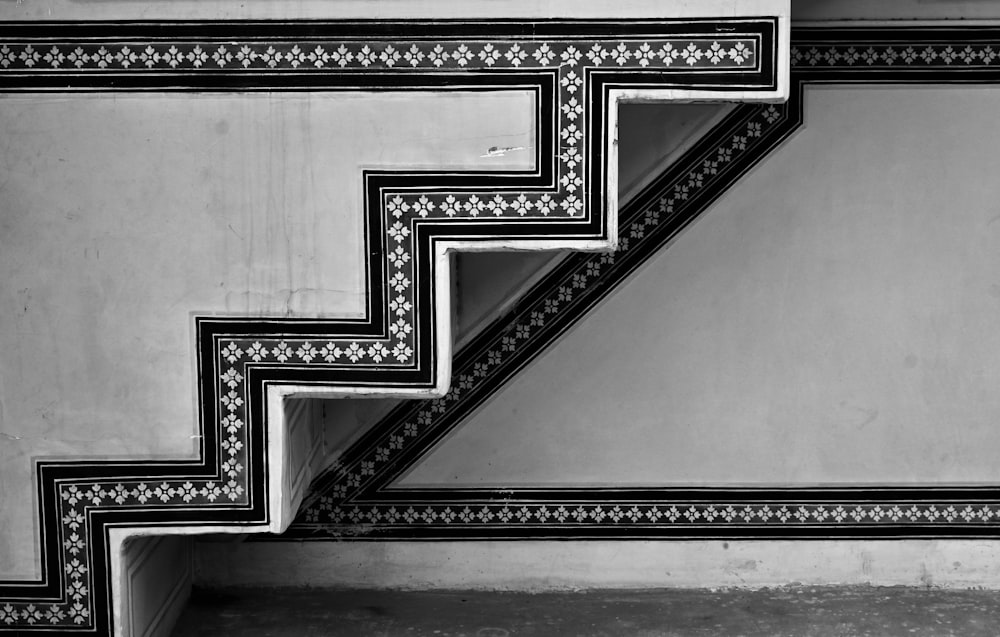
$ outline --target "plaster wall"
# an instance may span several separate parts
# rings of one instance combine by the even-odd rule
[[[999,139],[994,122],[1000,91],[993,87],[827,87],[807,88],[805,126],[577,327],[419,463],[397,486],[656,485],[997,484],[1000,340],[995,328],[1000,314],[1000,215],[993,160]],[[264,543],[235,545],[211,554],[198,550],[196,578],[203,583],[222,585],[298,584],[363,587],[520,589],[685,586],[771,586],[793,584],[858,584],[997,588],[998,543],[978,540],[812,541],[739,541],[589,541]]]
[[[619,202],[624,206],[640,190],[663,171],[675,157],[681,153],[715,122],[731,110],[732,104],[714,103],[648,103],[634,102],[620,104],[616,139],[619,150],[618,172]],[[528,282],[537,278],[551,267],[560,256],[549,253],[460,253],[456,255],[456,339],[459,344],[466,338],[473,335],[483,323],[493,320],[523,292]]]
[[[624,205],[733,107],[730,103],[633,103],[620,104],[616,139],[619,149],[618,176],[620,205]],[[460,348],[484,327],[504,314],[530,286],[558,263],[565,254],[560,252],[466,252],[453,255],[454,336],[456,348]],[[323,400],[317,410],[323,417],[326,464],[333,463],[350,443],[389,412],[399,401],[392,399],[372,400]]]
[[[106,0],[100,3],[82,2],[78,0],[45,0],[36,2],[23,2],[4,8],[3,19],[17,20],[186,19],[318,19],[455,18],[496,18],[609,17],[609,5],[601,0],[424,0],[418,3],[407,0],[343,0],[333,3],[322,0],[294,0],[287,2],[268,0],[176,0],[152,3],[145,0]],[[770,15],[780,12],[787,15],[788,0],[647,0],[632,0],[612,8],[616,18],[683,17]]]
[[[668,248],[402,480],[402,485],[506,485],[997,484],[996,452],[1000,447],[1000,333],[995,329],[1000,315],[1000,214],[993,159],[1000,136],[993,122],[1000,95],[996,88],[807,88],[805,128],[740,183]]]
[[[503,542],[264,543],[197,546],[195,582],[210,586],[297,586],[410,589],[461,589],[537,591],[596,588],[729,587],[752,588],[803,585],[862,585],[1000,589],[1000,565],[996,542],[960,540],[946,541],[918,540],[910,541],[783,541],[761,542],[737,541],[533,541]]]
[[[607,16],[608,4],[599,0],[425,0],[417,3],[407,0],[343,0],[333,4],[324,0],[298,0],[278,2],[271,0],[173,0],[169,2],[149,2],[145,0],[105,0],[99,3],[76,0],[34,0],[8,4],[0,10],[0,18],[7,20],[196,19],[247,19],[444,17],[512,17]],[[1000,20],[1000,8],[995,3],[976,0],[894,0],[890,2],[871,2],[864,0],[794,0],[791,4],[791,18],[800,22],[928,20]],[[764,1],[732,0],[632,0],[614,7],[618,17],[647,17],[653,15],[672,17],[744,15],[752,14],[759,8],[770,9],[774,6]]]
[[[534,161],[530,153],[482,157],[490,146],[534,147],[533,97],[524,91],[498,93],[266,94],[117,94],[7,95],[0,99],[0,272],[0,453],[0,578],[38,576],[32,465],[38,458],[191,458],[197,455],[193,314],[233,314],[243,316],[358,316],[365,312],[360,174],[363,167],[529,169]]]

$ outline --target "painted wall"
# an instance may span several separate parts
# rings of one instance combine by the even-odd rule
[[[345,0],[332,4],[323,0],[295,0],[288,2],[269,0],[182,0],[150,3],[146,0],[108,0],[99,4],[82,3],[77,0],[41,0],[21,3],[4,8],[3,20],[87,20],[132,19],[142,20],[239,19],[357,18],[364,19],[419,17],[437,18],[590,17],[608,17],[608,4],[600,0],[427,0],[420,2],[405,0]],[[613,9],[619,18],[734,16],[773,14],[775,5],[769,0],[632,0]]]
[[[733,105],[716,103],[666,104],[665,103],[623,103],[619,109],[617,138],[620,151],[618,166],[619,200],[623,204],[631,200],[638,191],[658,175],[704,131],[729,111]],[[483,322],[492,321],[526,288],[529,281],[537,278],[554,265],[559,256],[546,253],[461,253],[456,255],[456,339],[459,344],[477,331]]]
[[[765,587],[830,584],[1000,589],[1000,571],[996,542],[963,540],[943,541],[912,540],[908,541],[786,541],[760,542],[736,541],[529,541],[511,542],[251,543],[196,547],[196,583],[211,586],[314,586],[365,588],[512,590],[541,591],[589,588],[730,587]]]
[[[360,202],[362,166],[530,168],[530,153],[482,157],[490,146],[533,146],[532,96],[522,91],[492,94],[400,94],[190,95],[162,94],[6,96],[0,99],[2,173],[0,211],[0,353],[0,578],[36,577],[38,572],[32,465],[37,458],[191,458],[197,454],[192,314],[235,314],[243,316],[358,316],[365,310]]]
[[[565,339],[514,382],[403,480],[402,485],[693,484],[996,483],[995,453],[1000,447],[1000,333],[995,329],[1000,315],[1000,212],[992,158],[1000,136],[993,122],[1000,89],[807,88],[806,126]]]
[[[536,147],[528,93],[434,96],[380,94],[333,100],[306,93],[294,96],[148,95],[33,95],[4,98],[0,123],[9,145],[5,150],[3,271],[12,273],[0,298],[6,330],[0,383],[5,441],[0,458],[3,498],[0,578],[37,576],[37,552],[33,555],[31,463],[43,458],[192,458],[199,451],[193,411],[192,314],[231,314],[239,316],[358,316],[363,312],[358,172],[363,167],[528,169],[529,154],[494,155],[485,151],[493,146]],[[112,578],[127,577],[126,620],[137,634],[169,614],[187,589],[186,540],[139,540],[125,552],[123,565],[112,562]],[[193,17],[191,4],[106,3],[99,8],[55,1],[11,9],[4,19],[127,18]],[[317,17],[316,3],[228,8],[221,5],[199,10],[201,17]],[[566,2],[536,5],[522,15],[594,15],[608,11],[602,3],[591,2],[585,10]],[[309,467],[316,444],[314,427],[293,430],[288,456]],[[624,10],[646,18],[654,6],[672,16],[701,12],[705,6],[680,2],[680,12],[648,0]],[[495,14],[498,5],[453,3],[445,14]],[[339,15],[370,17],[384,13],[369,3],[352,3]],[[309,470],[284,475],[289,492],[300,492]]]
[[[333,5],[323,0],[295,0],[291,2],[275,2],[271,0],[211,0],[177,0],[151,3],[144,0],[112,0],[97,4],[66,0],[36,0],[22,2],[4,8],[2,19],[17,20],[88,19],[173,19],[212,18],[219,19],[250,18],[254,19],[351,17],[374,18],[407,14],[437,17],[505,16],[532,17],[550,17],[558,15],[606,15],[608,4],[592,0],[428,0],[417,3],[400,0],[343,0]],[[1000,10],[993,3],[974,0],[898,0],[876,3],[859,0],[793,0],[793,19],[807,21],[849,20],[952,19],[1000,19]],[[705,0],[632,0],[616,8],[621,17],[659,15],[680,17],[695,15],[727,15],[748,10],[754,3],[747,0],[716,0],[709,6]]]
[[[827,87],[806,89],[806,125],[567,336],[426,457],[398,486],[627,485],[995,484],[999,410],[1000,340],[995,328],[1000,314],[1000,217],[993,159],[1000,137],[994,124],[1000,89],[953,87]],[[909,541],[495,542],[243,544],[212,555],[199,553],[199,579],[213,584],[293,584],[413,587],[537,588],[595,586],[767,586],[791,583],[856,583],[998,587],[996,541]]]
[[[513,460],[528,471],[527,482],[736,481],[793,482],[853,480],[993,480],[983,456],[993,441],[986,425],[996,373],[985,325],[989,320],[995,234],[984,211],[996,197],[982,186],[991,183],[984,102],[946,97],[920,113],[924,90],[893,108],[832,108],[852,115],[836,136],[868,121],[834,157],[827,137],[779,172],[769,162],[713,213],[748,197],[754,213],[736,221],[742,233],[717,230],[709,215],[685,236],[707,252],[689,249],[689,261],[677,266],[696,279],[664,299],[655,263],[639,275],[647,283],[629,304],[671,308],[670,316],[649,323],[646,312],[613,311],[617,296],[601,310],[608,321],[658,336],[668,318],[697,343],[658,342],[686,346],[687,361],[705,368],[711,387],[693,387],[687,408],[672,399],[666,411],[700,418],[683,442],[719,454],[720,461],[667,466],[660,455],[636,468],[636,439],[623,435],[604,451],[621,457],[580,473],[565,456],[567,439],[591,454],[605,440],[576,438],[570,416],[538,394],[525,394],[528,424],[552,417],[567,438],[546,441]],[[338,236],[337,257],[347,257],[351,232],[314,226],[331,220],[320,212],[299,227],[284,214],[289,200],[338,202],[350,188],[334,188],[314,167],[335,164],[301,132],[335,124],[313,112],[317,104],[290,110],[263,97],[257,106],[147,98],[102,99],[67,96],[39,109],[32,98],[5,98],[2,109],[5,173],[0,221],[17,223],[0,233],[0,267],[15,274],[0,287],[0,324],[13,326],[2,349],[2,443],[0,447],[0,576],[32,575],[35,559],[21,538],[32,537],[29,458],[40,456],[190,457],[194,453],[189,312],[357,313],[357,269],[316,266],[316,254],[297,253],[273,238],[291,232],[296,241]],[[635,543],[623,557],[618,544],[553,545],[360,545],[285,549],[321,564],[343,567],[341,582],[446,585],[445,563],[457,581],[523,586],[525,567],[542,564],[549,572],[543,581],[632,582],[647,558],[662,559],[664,582],[727,581],[781,583],[797,572],[835,574],[840,563],[848,579],[887,582],[996,582],[991,543],[812,543],[806,544]],[[513,431],[499,442],[474,429],[491,418],[507,427],[522,402],[502,395],[407,479],[412,484],[507,483],[513,475],[455,458],[462,443],[501,460],[519,442]],[[840,210],[843,185],[854,187],[852,212],[890,181],[912,200],[881,223],[877,240],[863,221],[824,227],[829,218],[798,205],[807,177],[819,181],[853,174],[839,189],[804,189],[830,198],[825,211]],[[3,19],[191,17],[192,2],[90,4],[55,0],[5,7]],[[782,361],[758,362],[777,351],[795,362],[811,351],[817,364],[805,378],[785,373],[787,383],[810,391],[720,396],[741,389],[728,362],[767,372],[757,382],[781,377]],[[764,445],[775,465],[740,456],[737,472],[723,463],[748,416],[783,444],[789,434],[795,451],[814,454],[809,463]],[[791,326],[791,342],[759,337],[764,311],[774,299],[816,308],[811,324]],[[329,3],[248,3],[221,5],[215,17],[313,16],[329,10]],[[847,18],[845,7],[889,20],[900,14],[842,3],[802,3],[801,19]],[[829,322],[877,334],[900,331],[895,345],[871,339],[843,353]],[[611,363],[626,351],[586,337],[567,360]],[[979,161],[924,136],[964,123],[966,142],[980,149]],[[908,3],[898,13],[938,18],[956,3]],[[612,387],[605,376],[579,379],[626,398],[649,373]],[[650,394],[638,391],[609,410],[583,413],[620,419]],[[886,133],[895,117],[922,135],[899,148]],[[956,191],[927,191],[944,166],[950,183],[967,183]],[[488,5],[441,1],[420,6],[455,12]],[[839,295],[819,300],[807,282],[832,286]],[[958,3],[973,17],[993,17],[982,3]],[[787,245],[772,238],[772,226],[797,229]],[[880,161],[858,161],[859,148],[891,154]],[[717,341],[697,332],[699,321],[729,336]],[[913,450],[940,450],[930,463],[912,462]],[[345,10],[371,17],[373,4],[352,1]],[[915,317],[906,312],[906,299],[919,299],[927,312]],[[789,150],[815,132],[818,118],[810,110],[810,129],[799,133]],[[866,461],[852,465],[848,453],[827,455],[844,444]],[[911,274],[916,252],[936,266]],[[662,422],[646,421],[642,435],[662,436]],[[729,281],[749,276],[762,298]],[[781,273],[795,285],[778,291],[769,276]],[[934,233],[906,224],[913,209]],[[531,14],[549,15],[560,3],[537,3]],[[752,579],[730,556],[769,575]],[[910,275],[899,286],[870,274]],[[292,295],[301,288],[335,291],[333,295]],[[715,255],[738,262],[701,269]],[[940,210],[959,214],[965,222],[948,225]],[[800,271],[776,263],[780,257],[799,259]],[[903,441],[897,457],[875,450]],[[303,194],[302,171],[315,175]],[[282,150],[280,171],[271,163],[277,148]],[[745,316],[746,325],[733,325],[731,314]],[[770,174],[770,187],[751,183]],[[826,231],[843,240],[827,246]],[[896,167],[924,169],[900,176]],[[832,409],[814,415],[816,401]],[[845,396],[877,399],[851,404]],[[809,163],[830,153],[828,165]],[[910,441],[914,421],[922,435]]]
[[[628,202],[641,188],[658,175],[719,119],[731,110],[732,105],[717,103],[663,104],[648,103],[625,103],[620,106],[617,137],[619,145],[619,197],[622,204]],[[559,263],[565,253],[493,252],[455,253],[453,260],[454,339],[458,349],[493,320],[503,315],[530,285]],[[350,443],[399,403],[395,399],[320,401],[325,433],[325,456],[327,464],[334,462]]]

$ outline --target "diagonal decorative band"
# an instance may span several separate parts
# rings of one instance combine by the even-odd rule
[[[740,106],[619,213],[619,250],[612,254],[574,254],[528,291],[511,310],[455,356],[455,384],[449,394],[434,401],[403,403],[344,452],[338,463],[317,479],[295,522],[283,536],[260,540],[444,538],[649,538],[996,537],[1000,522],[1000,488],[995,485],[959,487],[753,488],[508,488],[502,489],[394,488],[394,482],[486,400],[601,301],[756,165],[783,143],[803,122],[801,90],[809,83],[994,83],[1000,80],[1000,29],[983,27],[953,28],[804,29],[792,32],[792,97],[785,106],[751,105]]]

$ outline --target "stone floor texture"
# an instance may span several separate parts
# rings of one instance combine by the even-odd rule
[[[311,589],[256,589],[196,590],[173,633],[174,637],[215,637],[232,635],[250,637],[563,637],[689,637],[712,636],[778,637],[945,636],[971,637],[1000,635],[1000,591],[861,587],[795,587],[759,590],[665,590],[528,593],[465,591],[434,592],[358,591]]]

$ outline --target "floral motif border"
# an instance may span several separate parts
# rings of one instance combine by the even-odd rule
[[[966,28],[794,29],[791,50],[793,94],[786,106],[741,106],[620,212],[620,250],[610,255],[574,254],[524,295],[507,317],[498,320],[456,357],[454,387],[447,396],[431,402],[402,404],[343,453],[340,461],[314,483],[312,492],[286,535],[271,540],[542,538],[678,538],[995,537],[1000,533],[1000,486],[938,487],[777,488],[423,489],[393,487],[394,482],[489,397],[627,278],[632,271],[660,250],[727,189],[803,124],[802,88],[810,82],[839,83],[994,83],[1000,81],[1000,29],[970,26]]]
[[[202,444],[198,462],[37,462],[43,581],[0,583],[0,632],[111,633],[111,588],[107,532],[110,526],[266,524],[265,388],[270,384],[314,383],[330,387],[432,388],[436,370],[431,248],[436,239],[469,236],[490,240],[609,239],[605,216],[604,138],[607,124],[606,93],[612,87],[680,87],[711,91],[775,91],[777,19],[765,20],[462,22],[0,23],[0,92],[62,91],[295,90],[500,90],[511,87],[533,89],[539,106],[537,170],[531,173],[463,174],[365,172],[369,310],[365,321],[196,318]]]

